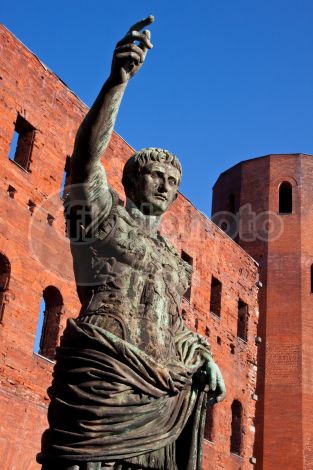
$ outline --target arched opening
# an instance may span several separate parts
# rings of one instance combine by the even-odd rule
[[[240,455],[242,446],[242,406],[239,400],[234,400],[231,407],[232,414],[231,431],[230,451],[235,454]]]
[[[226,203],[226,211],[231,212],[229,213],[235,214],[236,210],[235,205],[235,195],[232,193],[228,195]]]
[[[40,312],[35,343],[35,352],[53,361],[59,336],[60,314],[61,316],[63,305],[63,299],[59,290],[53,286],[49,286],[44,289],[40,308]]]
[[[5,294],[9,287],[10,277],[10,272],[11,270],[9,261],[6,256],[1,253],[0,254],[0,323],[3,319],[4,311],[6,299]]]
[[[279,213],[283,214],[287,214],[292,213],[292,187],[291,183],[285,181],[280,184],[279,191]]]
[[[214,422],[214,406],[208,404],[206,415],[204,431],[204,438],[209,441],[213,442],[214,436],[213,438]]]

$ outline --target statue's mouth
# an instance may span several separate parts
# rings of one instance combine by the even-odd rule
[[[155,194],[155,197],[164,201],[168,200],[167,199],[167,197],[161,194]]]

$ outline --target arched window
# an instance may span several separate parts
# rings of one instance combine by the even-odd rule
[[[208,405],[206,415],[204,431],[204,438],[209,441],[213,442],[213,438],[214,418],[214,406],[209,404]]]
[[[228,195],[226,203],[226,211],[231,212],[229,213],[235,214],[236,211],[235,206],[235,195],[231,193],[231,194]]]
[[[5,292],[8,290],[10,278],[10,265],[9,261],[6,256],[1,253],[0,254],[0,322],[2,321],[4,312],[5,304]]]
[[[239,400],[234,400],[231,407],[232,414],[231,431],[230,451],[235,454],[240,455],[242,446],[242,406]]]
[[[40,314],[37,331],[35,346],[35,352],[37,352],[41,355],[49,359],[54,360],[55,349],[57,345],[59,334],[60,317],[63,306],[63,299],[59,290],[53,286],[49,286],[43,290],[43,296],[40,308]]]
[[[291,183],[285,181],[280,184],[279,191],[279,213],[283,214],[287,214],[292,213],[292,187]]]

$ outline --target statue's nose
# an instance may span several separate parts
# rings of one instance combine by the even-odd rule
[[[168,185],[166,181],[167,180],[161,179],[159,185],[158,190],[161,192],[167,192],[168,190]]]

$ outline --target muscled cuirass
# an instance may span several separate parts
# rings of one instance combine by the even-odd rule
[[[105,329],[136,346],[160,362],[166,362],[169,357],[175,356],[173,341],[173,327],[177,319],[182,296],[190,283],[191,267],[180,257],[175,249],[166,239],[159,235],[153,236],[140,222],[140,217],[135,217],[114,201],[110,214],[95,230],[91,238],[80,242],[72,243],[75,276],[82,306],[78,321],[91,323]]]

